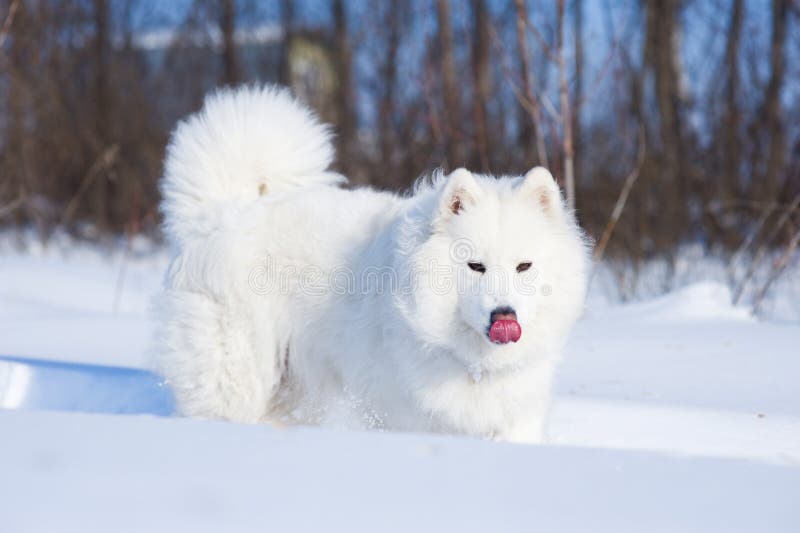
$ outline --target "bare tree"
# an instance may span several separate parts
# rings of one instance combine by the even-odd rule
[[[597,264],[603,259],[605,251],[625,208],[629,196],[633,187],[641,174],[641,169],[644,161],[646,146],[644,135],[644,129],[640,129],[639,142],[639,154],[635,166],[626,177],[608,220],[593,254],[593,259]]]
[[[530,121],[523,121],[523,139],[523,150],[528,149],[531,145],[535,145],[538,163],[546,167],[549,166],[542,125],[542,115],[535,89],[532,73],[527,31],[529,25],[527,7],[524,0],[515,0],[517,19],[516,17],[517,43],[519,52],[523,89],[523,99],[520,103],[529,115]],[[531,166],[531,162],[525,161]]]
[[[387,8],[384,17],[384,26],[387,31],[385,60],[381,66],[381,78],[382,92],[379,105],[379,119],[378,132],[382,164],[387,165],[391,164],[397,138],[394,125],[394,120],[396,113],[396,94],[398,71],[398,56],[404,24],[407,14],[407,5],[403,2],[391,2]]]
[[[11,179],[7,179],[4,187],[0,188],[0,220],[1,220],[13,213],[16,209],[22,205],[24,197],[23,189],[20,187],[19,193],[14,197],[10,196],[17,191],[12,192]],[[13,0],[9,5],[0,29],[0,51],[2,51],[20,5],[20,0]],[[9,105],[10,116],[6,118],[6,122],[11,125],[7,131],[14,131],[19,129],[19,121],[20,119],[17,106]],[[15,85],[12,80],[11,87],[7,90],[11,93]],[[10,97],[7,102],[10,104],[12,99]]]
[[[237,12],[235,0],[220,0],[219,26],[222,38],[223,83],[229,85],[233,85],[237,84],[241,81],[241,77],[237,47],[235,40],[236,26],[236,18]]]
[[[583,51],[584,27],[583,0],[574,0],[573,5],[574,13],[574,29],[573,31],[575,63],[574,74],[574,88],[572,122],[572,128],[574,159],[574,173],[579,180],[582,176],[581,159],[582,154],[581,135],[581,112],[583,105],[583,74],[584,56]]]
[[[295,4],[294,0],[281,0],[281,24],[283,36],[280,54],[280,61],[278,77],[279,83],[289,87],[291,81],[290,62],[290,49],[294,35],[295,15]]]
[[[475,94],[473,98],[473,107],[475,126],[475,144],[479,157],[481,171],[489,172],[490,168],[489,155],[491,151],[489,140],[487,118],[487,104],[490,98],[491,86],[490,55],[490,28],[489,15],[486,4],[486,0],[473,0],[472,7],[474,22],[473,32],[474,36],[472,52],[472,65]]]
[[[277,0],[278,10],[252,0],[192,0],[165,50],[142,46],[140,37],[156,24],[140,24],[141,0],[36,1],[0,0],[0,214],[3,224],[33,224],[46,230],[61,225],[89,237],[157,225],[158,181],[167,136],[177,120],[199,107],[204,94],[218,85],[276,79],[288,84],[292,74],[299,74],[323,117],[334,124],[339,169],[356,182],[401,189],[432,167],[464,165],[499,174],[520,172],[523,164],[551,164],[564,182],[571,203],[577,199],[583,227],[602,240],[605,256],[639,261],[651,257],[670,258],[682,244],[697,239],[731,255],[746,243],[743,262],[757,252],[768,258],[796,238],[796,212],[774,239],[769,239],[775,221],[798,192],[800,102],[792,88],[799,78],[789,61],[800,12],[796,0],[771,0],[771,16],[749,18],[745,0],[719,0],[730,8],[721,19],[697,17],[705,4],[683,0],[638,0],[639,9],[627,10],[609,2],[591,6],[582,0],[492,2],[488,0],[372,3],[363,9],[343,0],[329,0],[330,17],[318,16],[306,1]],[[684,85],[683,51],[713,34],[722,34],[722,48],[710,47],[708,61],[720,70]],[[596,40],[599,11],[608,38],[606,59],[588,62],[589,34]],[[630,172],[633,139],[640,128],[647,135],[638,172]],[[248,29],[265,21],[282,26],[284,37],[280,42]],[[680,47],[687,15],[692,16],[691,46]],[[609,95],[590,108],[580,106],[598,95]],[[426,33],[422,18],[441,22]],[[621,45],[641,42],[640,54]]]
[[[723,152],[724,170],[723,179],[718,188],[717,192],[723,201],[734,191],[738,188],[739,176],[741,164],[741,146],[739,134],[741,115],[739,107],[739,87],[740,83],[739,60],[743,14],[743,0],[733,0],[730,23],[726,45],[724,62],[726,71],[725,110],[724,127],[721,133],[723,137]]]
[[[646,16],[645,31],[644,70],[652,74],[656,116],[655,120],[658,133],[656,141],[648,146],[648,153],[654,156],[653,166],[647,173],[653,173],[648,181],[658,180],[658,187],[650,191],[657,191],[658,198],[651,198],[648,202],[661,202],[663,207],[657,211],[653,210],[652,228],[659,229],[649,237],[654,238],[657,247],[665,249],[675,246],[685,235],[687,225],[676,225],[669,220],[690,220],[686,200],[689,196],[689,177],[686,165],[683,125],[681,112],[684,99],[683,75],[680,45],[680,16],[681,0],[646,0],[645,7]],[[645,107],[641,107],[642,119],[646,124]]]
[[[784,83],[785,67],[785,46],[788,18],[789,0],[772,0],[772,35],[770,45],[770,78],[764,94],[764,101],[763,106],[767,130],[769,137],[769,153],[763,182],[765,191],[765,198],[771,199],[776,196],[779,184],[778,178],[784,164],[785,152],[784,128],[782,119],[781,92]]]
[[[355,157],[353,150],[357,127],[357,119],[354,107],[354,92],[352,66],[352,53],[348,25],[348,17],[343,0],[332,0],[332,10],[334,29],[334,44],[338,81],[335,99],[338,112],[337,126],[338,156],[339,166],[344,173],[350,175],[353,182],[364,182],[360,174],[356,176],[353,158]]]
[[[572,130],[572,122],[565,61],[564,38],[565,0],[558,0],[557,15],[557,51],[559,78],[560,110],[560,116],[562,124],[562,142],[564,162],[563,167],[568,209],[574,209],[575,203],[574,160]]]
[[[456,83],[456,71],[453,47],[454,47],[449,0],[437,0],[438,42],[439,40],[443,102],[444,100],[444,121],[446,133],[445,137],[447,165],[451,168],[457,165],[461,164],[458,146],[458,135],[457,126],[460,120],[460,103],[459,94]]]
[[[2,26],[0,26],[0,48],[4,45],[17,12],[20,6],[20,0],[12,0],[9,5],[8,10],[3,21]]]
[[[738,285],[733,297],[733,303],[738,304],[744,294],[744,292],[754,275],[761,262],[771,252],[770,247],[776,240],[785,227],[790,224],[793,215],[800,206],[800,194],[797,194],[790,204],[785,208],[776,222],[771,232],[766,236],[758,250],[755,254],[745,274]],[[793,250],[797,245],[790,242],[788,250]]]
[[[753,310],[758,313],[770,288],[775,282],[785,271],[792,262],[794,255],[800,244],[800,228],[795,227],[793,234],[783,252],[778,259],[774,262],[773,267],[767,279],[753,298]]]
[[[679,16],[680,0],[670,0],[658,1],[650,0],[651,15],[648,19],[648,34],[651,38],[650,43],[650,59],[654,77],[656,102],[658,111],[660,130],[660,139],[663,147],[665,171],[669,179],[678,183],[681,193],[687,192],[684,183],[686,178],[682,170],[682,136],[679,104],[682,100],[681,83],[683,77],[681,64],[679,26]],[[687,197],[683,193],[678,199]]]
[[[112,143],[110,130],[111,108],[109,81],[110,25],[108,4],[107,0],[94,0],[94,13],[95,35],[94,51],[95,91],[95,108],[94,113],[96,142],[95,153],[99,155]],[[108,211],[109,197],[107,177],[110,173],[106,172],[93,182],[92,208],[95,214],[95,221],[102,230],[106,230],[109,223],[109,215]]]

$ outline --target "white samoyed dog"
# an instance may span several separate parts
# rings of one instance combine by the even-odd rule
[[[587,274],[587,244],[550,173],[539,166],[521,177],[491,177],[461,169],[418,182],[412,194],[401,196],[364,188],[348,190],[337,187],[346,179],[327,169],[334,156],[328,128],[286,92],[272,87],[221,90],[207,97],[201,110],[178,125],[169,144],[162,189],[166,236],[175,250],[160,305],[157,363],[184,415],[253,423],[310,424],[464,434],[518,442],[541,441],[555,365],[567,333],[583,309]]]

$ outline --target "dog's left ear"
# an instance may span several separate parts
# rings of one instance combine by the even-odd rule
[[[524,177],[522,182],[518,187],[519,192],[534,199],[545,213],[552,216],[557,215],[563,212],[563,205],[560,190],[551,173],[543,167],[539,166],[530,170]]]

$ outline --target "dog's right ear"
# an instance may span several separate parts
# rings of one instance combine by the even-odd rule
[[[440,198],[439,207],[439,219],[445,219],[459,214],[472,205],[474,205],[478,195],[479,188],[472,174],[464,168],[458,168],[451,173],[448,177]]]

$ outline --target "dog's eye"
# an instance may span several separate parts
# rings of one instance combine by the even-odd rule
[[[530,269],[533,263],[529,262],[524,262],[519,264],[516,268],[517,272],[521,273],[526,271]]]
[[[485,266],[481,263],[477,262],[468,262],[468,267],[472,270],[480,273],[484,273],[486,270]]]

